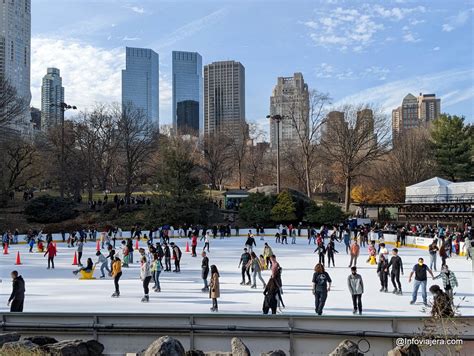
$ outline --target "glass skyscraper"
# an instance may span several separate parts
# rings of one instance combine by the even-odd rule
[[[24,102],[24,113],[10,128],[26,134],[31,128],[30,119],[30,109],[29,107],[31,99],[30,82],[30,61],[31,39],[31,4],[30,0],[4,1],[0,1],[0,77],[6,78],[16,90],[18,95]]]
[[[173,130],[178,133],[188,133],[192,132],[198,134],[202,124],[203,111],[202,100],[202,56],[198,53],[194,52],[172,51],[172,78],[173,126]]]
[[[62,113],[60,106],[64,101],[64,88],[62,85],[62,79],[60,75],[60,70],[56,68],[47,68],[47,74],[43,77],[42,84],[41,111],[41,128],[46,131],[55,126],[61,123]]]
[[[126,47],[126,69],[122,71],[122,105],[132,105],[136,108],[143,110],[148,119],[155,124],[159,126],[159,55],[151,49]]]

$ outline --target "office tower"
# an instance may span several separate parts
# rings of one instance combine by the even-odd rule
[[[308,86],[304,81],[302,73],[294,73],[293,77],[279,77],[270,99],[270,115],[280,115],[284,117],[279,126],[280,145],[285,146],[291,144],[299,144],[300,140],[298,136],[298,130],[301,134],[305,133],[309,136],[309,97]],[[274,120],[270,119],[270,144],[272,149],[276,147],[277,133],[277,124]]]
[[[24,112],[10,128],[23,133],[27,133],[30,128],[30,103],[31,99],[30,82],[30,61],[31,39],[31,7],[30,0],[0,1],[0,78],[4,78],[10,82],[10,84],[16,88],[17,94],[24,102]]]
[[[402,105],[392,111],[392,139],[395,139],[401,135],[404,131],[424,125],[437,118],[441,112],[440,103],[440,99],[437,99],[435,94],[421,94],[417,97],[411,94],[406,95],[402,102]]]
[[[441,99],[437,98],[435,94],[424,94],[420,93],[418,99],[418,111],[419,119],[421,123],[427,123],[436,119],[439,117],[441,108],[440,107],[440,103]]]
[[[126,69],[122,71],[122,106],[130,106],[142,110],[147,119],[158,127],[159,123],[159,55],[151,49],[126,47]]]
[[[344,112],[338,111],[330,111],[327,115],[321,125],[321,136],[326,142],[337,141],[338,133],[343,128],[347,130],[348,128],[348,124],[345,119]]]
[[[202,126],[203,111],[202,98],[202,58],[200,54],[195,52],[172,51],[172,92],[173,130],[178,133],[191,133],[198,135],[199,131]]]
[[[41,112],[41,127],[44,132],[60,124],[62,119],[62,112],[61,105],[64,101],[64,88],[62,85],[62,79],[60,75],[60,70],[56,68],[48,68],[47,73],[42,80]]]
[[[401,106],[396,109],[392,110],[392,130],[393,138],[397,137],[404,131],[419,126],[418,113],[418,101],[416,97],[411,94],[407,94],[404,98]]]
[[[356,121],[357,132],[361,134],[366,136],[366,140],[364,143],[365,148],[372,148],[377,141],[377,136],[375,133],[375,123],[373,111],[372,109],[364,109],[357,112]]]
[[[41,110],[37,108],[33,107],[30,108],[31,120],[33,130],[37,130],[37,131],[41,130]]]
[[[209,64],[204,67],[204,134],[207,135],[225,131],[229,136],[240,137],[237,133],[245,122],[245,68],[241,63],[234,61],[221,61]]]

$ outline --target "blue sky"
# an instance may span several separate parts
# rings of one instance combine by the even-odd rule
[[[399,104],[406,93],[436,93],[442,100],[442,111],[465,116],[470,122],[474,121],[474,2],[466,0],[439,1],[391,0],[384,1],[334,0],[186,0],[125,1],[119,0],[32,0],[32,82],[33,104],[39,105],[41,78],[49,65],[61,68],[67,101],[77,105],[82,109],[91,107],[96,102],[120,101],[120,72],[124,67],[124,46],[150,47],[160,54],[160,124],[171,123],[171,50],[197,51],[202,55],[204,64],[219,60],[233,59],[241,62],[246,68],[246,115],[248,121],[255,121],[265,128],[271,92],[278,76],[291,76],[294,71],[302,72],[310,88],[329,93],[335,105],[350,102],[377,104],[388,113]]]

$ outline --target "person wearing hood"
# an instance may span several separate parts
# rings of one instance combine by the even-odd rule
[[[10,306],[10,312],[23,312],[24,301],[25,297],[25,284],[24,280],[22,276],[17,273],[19,272],[15,270],[11,272],[13,288],[12,292],[8,301],[8,305]]]
[[[454,312],[452,308],[452,304],[449,295],[441,290],[441,288],[437,285],[432,285],[429,289],[430,292],[434,297],[431,313],[432,317],[439,318],[448,318],[454,316]]]

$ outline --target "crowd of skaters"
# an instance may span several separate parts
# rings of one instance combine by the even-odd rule
[[[120,297],[120,279],[123,269],[134,263],[134,252],[133,239],[147,239],[147,249],[139,248],[140,278],[142,282],[144,294],[141,302],[149,302],[149,283],[154,282],[152,289],[156,292],[161,292],[159,278],[162,271],[180,273],[181,250],[174,242],[170,242],[170,237],[175,237],[175,230],[171,226],[165,226],[143,233],[139,226],[135,226],[126,238],[120,228],[115,227],[99,234],[95,228],[70,232],[67,237],[61,232],[62,237],[69,247],[77,249],[78,267],[73,273],[92,272],[96,265],[100,265],[101,278],[112,277],[115,290],[111,297]],[[335,248],[335,241],[345,244],[346,252],[350,257],[350,273],[347,278],[347,285],[353,301],[353,313],[362,314],[362,296],[364,292],[364,283],[361,275],[357,273],[357,262],[361,248],[367,247],[369,257],[367,263],[375,265],[381,286],[380,292],[388,292],[388,281],[390,276],[394,294],[402,295],[400,276],[404,273],[402,260],[399,254],[398,246],[404,246],[402,237],[405,227],[399,228],[400,238],[390,256],[384,241],[382,229],[377,226],[371,227],[363,226],[353,229],[348,225],[341,225],[331,228],[324,226],[319,230],[308,228],[308,244],[314,243],[316,247],[314,252],[318,254],[318,262],[314,269],[312,290],[315,297],[315,312],[321,316],[331,286],[332,280],[325,267],[335,266],[335,254],[340,253]],[[426,283],[428,273],[434,279],[442,279],[443,289],[437,285],[431,286],[430,291],[434,296],[436,308],[433,314],[453,315],[453,292],[458,284],[455,274],[449,270],[445,260],[457,251],[453,246],[457,236],[462,235],[468,245],[472,240],[472,229],[467,235],[460,231],[438,228],[433,233],[433,242],[429,250],[430,266],[425,265],[422,257],[410,272],[409,283],[414,280],[411,304],[416,302],[419,289],[421,288],[423,303],[427,305]],[[257,245],[253,231],[249,229],[243,252],[238,264],[242,277],[241,285],[257,289],[257,276],[262,285],[264,292],[263,312],[275,314],[279,306],[284,308],[283,295],[282,269],[268,242],[264,242],[262,254],[255,253]],[[230,226],[223,225],[209,228],[190,227],[178,227],[177,237],[189,237],[191,244],[193,257],[197,257],[197,244],[203,241],[201,275],[204,285],[202,292],[208,293],[212,303],[211,311],[218,311],[217,301],[220,297],[219,273],[216,265],[209,265],[210,239],[229,237],[231,233]],[[13,271],[14,290],[10,299],[12,311],[21,311],[23,307],[22,292],[24,300],[24,281],[17,271]],[[296,243],[296,236],[302,236],[302,226],[279,225],[275,237],[275,244],[287,244],[290,235],[292,244]],[[81,260],[84,245],[88,240],[98,241],[102,248],[106,247],[106,255],[100,251],[96,252],[97,261],[88,258],[84,267]],[[56,254],[56,247],[50,234],[45,234],[44,256],[48,255],[48,268],[54,268],[54,258]],[[42,231],[32,231],[27,234],[27,242],[36,241],[39,249],[43,241]],[[436,259],[431,256],[438,253],[442,260],[440,275],[434,276],[432,270],[437,271]],[[271,270],[271,275],[267,283],[260,273],[266,269]],[[254,230],[263,241],[264,230],[260,226]],[[17,240],[19,235],[16,230],[14,234],[6,234],[9,238],[15,236]],[[2,239],[4,245],[11,241]],[[173,259],[174,269],[170,266]],[[235,228],[237,235],[240,229]],[[117,248],[117,240],[121,241]]]

